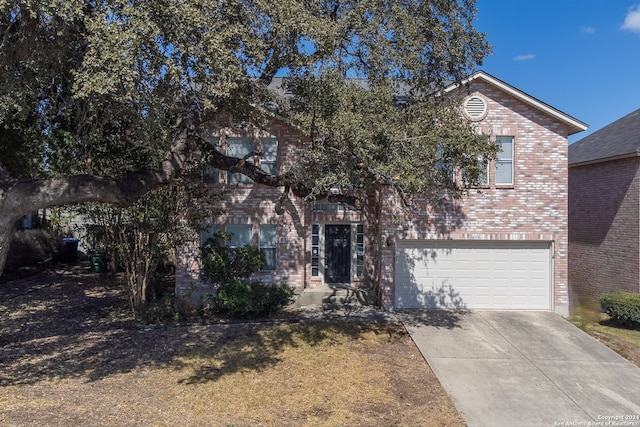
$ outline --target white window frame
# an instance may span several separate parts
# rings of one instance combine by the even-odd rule
[[[277,139],[271,138],[266,139],[261,139],[260,144],[262,150],[264,154],[259,160],[259,164],[261,168],[266,172],[275,175],[277,174],[277,163],[278,143]]]
[[[500,150],[497,154],[495,162],[495,182],[496,186],[514,186],[514,162],[515,142],[515,138],[512,136],[496,136],[496,143],[500,146]],[[498,181],[500,167],[510,167],[510,181]],[[504,153],[502,142],[510,142],[511,149],[509,153]]]
[[[260,270],[262,271],[275,271],[277,263],[277,230],[275,225],[267,224],[259,224],[259,237],[258,248],[265,253],[265,259],[267,260],[267,264]],[[267,240],[267,231],[273,235],[271,242]],[[268,263],[269,259],[273,260],[272,264]],[[272,253],[271,258],[266,254]]]
[[[252,225],[225,225],[225,231],[231,234],[231,238],[227,243],[227,247],[232,248],[239,248],[244,246],[253,244],[253,230]],[[243,236],[248,238],[248,240],[242,238]]]
[[[254,141],[249,138],[227,138],[226,143],[226,154],[231,157],[242,158],[253,151],[254,151]],[[238,173],[234,173],[227,171],[227,184],[252,184],[253,180],[244,174]],[[253,158],[249,157],[246,161],[253,163]]]
[[[364,224],[355,224],[355,233],[352,228],[352,232],[355,236],[355,278],[363,278],[365,274],[365,235]]]
[[[311,229],[311,275],[313,277],[321,277],[322,266],[321,265],[321,256],[323,255],[321,252],[321,234],[324,228],[319,224],[312,224]]]

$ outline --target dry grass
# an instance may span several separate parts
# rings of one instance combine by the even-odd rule
[[[594,310],[578,309],[572,317],[572,322],[582,329],[640,368],[640,330],[626,327],[618,324],[610,319],[608,315]]]
[[[401,325],[366,322],[334,322],[281,324],[263,323],[187,326],[139,329],[131,318],[122,314],[123,298],[108,280],[86,275],[63,278],[35,292],[4,300],[0,305],[0,425],[59,426],[77,425],[158,426],[396,426],[461,426],[464,422],[426,363]]]

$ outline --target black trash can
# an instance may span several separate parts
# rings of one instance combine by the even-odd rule
[[[75,238],[62,238],[64,248],[63,255],[63,261],[68,262],[72,262],[78,260],[78,245],[79,239]]]

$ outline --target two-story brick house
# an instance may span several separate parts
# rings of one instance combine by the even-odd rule
[[[640,293],[640,108],[574,143],[569,148],[569,236],[570,266],[569,275],[573,290],[573,306],[598,307],[601,294],[617,290]]]
[[[252,243],[265,250],[268,262],[258,278],[269,283],[285,282],[301,289],[328,285],[367,286],[375,279],[379,284],[381,304],[386,308],[425,308],[448,307],[478,309],[540,309],[568,313],[567,243],[567,136],[587,129],[585,124],[484,72],[475,72],[462,87],[451,86],[445,93],[463,95],[461,111],[483,133],[501,146],[497,158],[487,163],[484,182],[460,200],[437,209],[418,198],[411,212],[397,212],[391,195],[374,194],[381,209],[375,213],[322,202],[307,203],[299,199],[288,200],[284,216],[275,213],[275,204],[281,190],[251,183],[243,176],[216,170],[208,171],[205,177],[211,186],[231,188],[221,205],[226,214],[216,218],[210,230],[221,229],[234,233],[230,244],[235,246]],[[285,171],[296,159],[295,150],[309,141],[285,122],[275,118],[267,129],[246,133],[229,126],[215,126],[207,136],[237,158],[257,148],[264,149],[265,155],[254,160],[267,170]],[[176,281],[177,291],[182,294],[207,292],[206,286],[198,282],[200,241],[195,238],[193,243],[179,250]]]

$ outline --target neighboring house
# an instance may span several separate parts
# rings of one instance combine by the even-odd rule
[[[569,228],[570,282],[573,290],[573,306],[593,303],[600,294],[618,289],[630,292],[640,293],[640,108],[569,146]]]
[[[439,210],[418,198],[414,210],[399,221],[391,195],[377,195],[382,205],[381,214],[375,219],[364,211],[321,202],[307,203],[295,198],[288,203],[285,215],[276,215],[273,206],[281,190],[253,184],[242,176],[215,170],[208,171],[204,177],[214,188],[225,187],[231,190],[223,203],[224,215],[216,219],[210,231],[222,229],[233,233],[232,246],[254,243],[266,251],[268,263],[258,278],[269,283],[285,282],[301,289],[322,286],[367,286],[373,279],[380,283],[382,305],[387,309],[402,308],[535,309],[568,313],[569,303],[567,260],[567,136],[587,129],[585,124],[484,72],[475,72],[462,87],[450,86],[445,93],[463,95],[462,113],[483,133],[502,147],[497,159],[488,163],[485,182],[460,200]],[[284,171],[295,161],[295,149],[309,142],[283,121],[274,119],[269,129],[250,135],[222,126],[215,127],[208,136],[233,155],[240,157],[254,148],[262,147],[267,155],[257,160],[264,169]],[[192,245],[179,249],[176,284],[178,294],[200,294],[208,290],[198,280],[200,242],[194,240]],[[376,278],[370,277],[371,266],[378,266]]]

